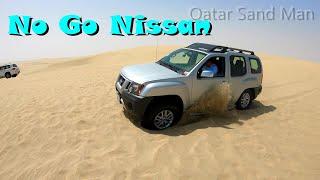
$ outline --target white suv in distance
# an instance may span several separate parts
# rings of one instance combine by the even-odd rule
[[[16,77],[20,72],[20,70],[16,64],[8,64],[0,66],[0,78],[4,78],[3,77],[7,78]]]

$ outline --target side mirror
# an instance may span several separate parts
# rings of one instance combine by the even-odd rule
[[[200,77],[203,78],[213,78],[214,77],[214,73],[211,71],[207,70],[203,70],[201,73]]]

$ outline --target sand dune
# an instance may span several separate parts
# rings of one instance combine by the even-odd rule
[[[239,111],[233,110],[223,116],[196,117],[191,121],[161,132],[148,131],[136,126],[122,111],[122,107],[116,101],[114,83],[120,69],[125,65],[155,61],[155,47],[142,47],[103,54],[97,56],[74,59],[64,59],[56,61],[49,60],[21,63],[22,74],[13,79],[0,79],[1,94],[0,107],[0,179],[279,179],[319,179],[320,175],[320,71],[320,65],[316,63],[260,54],[264,65],[264,74],[263,91],[248,111]],[[159,56],[163,55],[176,47],[160,47]]]

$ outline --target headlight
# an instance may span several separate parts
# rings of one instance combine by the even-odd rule
[[[142,90],[144,87],[145,86],[134,82],[132,82],[128,88],[128,92],[131,93],[135,95],[140,95]]]

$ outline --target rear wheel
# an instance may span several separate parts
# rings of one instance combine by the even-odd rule
[[[11,76],[11,75],[8,71],[6,74],[5,72],[5,76],[7,79],[12,77]]]
[[[144,119],[141,123],[142,126],[147,129],[154,130],[163,130],[168,128],[172,126],[177,123],[180,119],[182,113],[177,106],[168,104],[160,104],[158,105],[152,105],[152,107],[148,109],[148,111],[145,118]]]
[[[253,99],[253,94],[251,90],[245,90],[241,95],[238,100],[236,104],[237,109],[241,110],[248,109],[251,104],[251,103]]]
[[[12,77],[16,77],[17,75],[18,74],[14,74],[13,76],[12,74]]]

